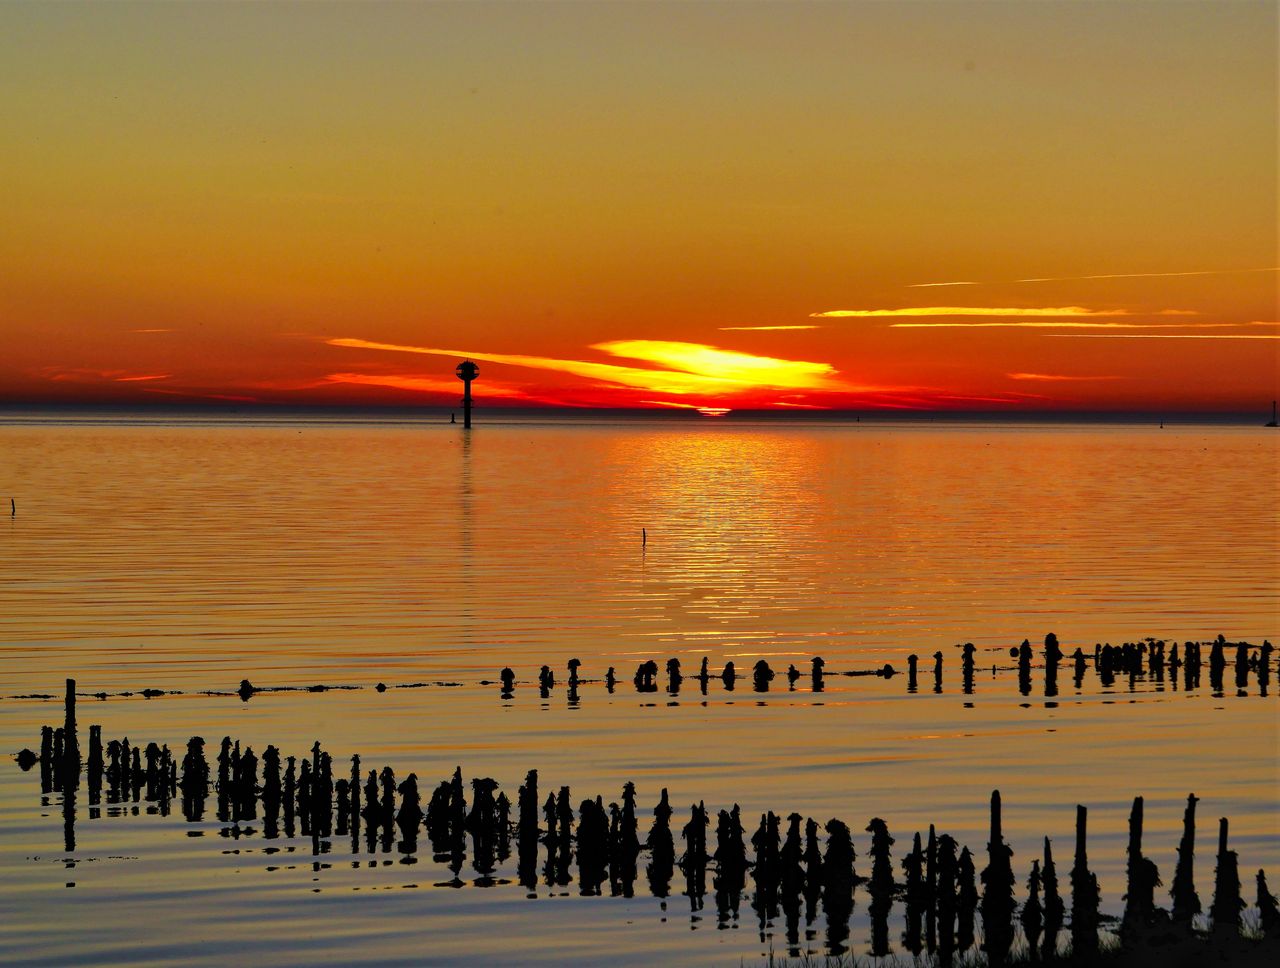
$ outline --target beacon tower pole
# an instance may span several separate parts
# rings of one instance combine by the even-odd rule
[[[479,366],[468,359],[457,366],[455,372],[458,378],[464,382],[464,396],[463,400],[464,412],[464,428],[469,429],[471,425],[472,402],[471,389],[471,383],[479,375]]]

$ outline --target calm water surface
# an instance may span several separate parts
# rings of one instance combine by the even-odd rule
[[[1057,698],[1019,695],[1007,648],[1055,630],[1066,648],[1135,639],[1277,639],[1279,437],[1260,428],[862,424],[625,423],[493,418],[466,438],[457,426],[381,419],[10,417],[0,419],[0,497],[15,496],[19,513],[0,524],[0,696],[57,693],[68,675],[85,691],[184,690],[180,696],[82,701],[80,726],[180,749],[193,732],[301,755],[319,738],[341,763],[353,751],[434,785],[460,764],[466,777],[492,775],[512,797],[527,768],[539,768],[544,786],[612,800],[633,779],[645,821],[661,787],[669,787],[678,829],[696,799],[714,810],[738,801],[750,828],[762,810],[846,819],[857,833],[858,872],[866,873],[865,821],[884,816],[905,854],[912,832],[934,822],[977,852],[985,848],[988,794],[1000,787],[1020,888],[1043,834],[1053,836],[1065,881],[1076,802],[1090,806],[1090,855],[1108,911],[1120,911],[1127,812],[1134,794],[1147,797],[1147,851],[1170,882],[1186,793],[1202,797],[1198,887],[1208,906],[1215,819],[1229,815],[1243,872],[1280,867],[1277,696],[1190,693],[1145,680],[1103,689],[1091,675],[1078,693],[1065,673]],[[436,887],[453,876],[430,857],[354,855],[340,840],[316,858],[310,840],[229,839],[216,821],[194,824],[131,806],[77,811],[77,849],[64,851],[61,802],[8,762],[0,775],[0,959],[15,963],[188,963],[499,962],[747,963],[788,947],[781,924],[761,932],[748,904],[737,927],[718,931],[714,910],[691,913],[678,878],[671,898],[580,898],[574,885],[528,898],[518,885]],[[641,659],[750,666],[762,655],[779,669],[822,654],[829,672],[864,670],[943,650],[948,667],[943,692],[908,694],[904,679],[828,677],[826,692],[736,689],[637,696],[629,678]],[[55,702],[0,700],[0,750],[37,747],[39,726],[61,720]],[[543,662],[559,671],[575,655],[591,679],[615,665],[626,686],[611,696],[593,682],[572,705],[560,687],[544,702],[530,684]],[[243,677],[261,686],[352,684],[361,691],[262,694],[247,703],[198,691],[233,690]],[[980,647],[975,695],[960,693],[958,642]],[[523,682],[509,702],[481,683],[507,664]],[[852,950],[866,952],[866,897],[857,897]],[[799,939],[798,950],[823,951],[822,919]],[[375,693],[375,683],[462,683]]]

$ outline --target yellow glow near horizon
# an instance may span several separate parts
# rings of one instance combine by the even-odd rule
[[[836,370],[830,364],[779,359],[725,350],[709,345],[682,342],[643,340],[621,340],[596,344],[592,348],[620,357],[655,363],[673,370],[708,376],[744,385],[780,388],[820,388],[827,385]]]

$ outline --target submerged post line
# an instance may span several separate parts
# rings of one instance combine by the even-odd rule
[[[745,900],[757,914],[762,936],[777,921],[785,922],[788,944],[798,943],[800,911],[811,925],[820,905],[825,918],[827,951],[846,953],[855,889],[868,894],[873,956],[890,952],[888,920],[894,906],[903,905],[907,928],[901,943],[915,957],[924,951],[947,967],[970,949],[980,950],[989,966],[1006,964],[1015,956],[1016,924],[1037,954],[1051,960],[1068,939],[1079,964],[1092,964],[1111,932],[1100,912],[1101,894],[1087,854],[1087,807],[1077,806],[1068,922],[1048,836],[1041,856],[1031,860],[1026,897],[1019,903],[1013,851],[1004,838],[1005,801],[993,790],[985,866],[978,872],[975,852],[957,842],[940,822],[928,825],[926,850],[919,830],[899,864],[893,863],[894,836],[881,816],[862,824],[764,812],[750,838],[737,803],[714,814],[701,799],[688,808],[688,821],[677,828],[666,787],[661,789],[642,838],[638,787],[627,781],[609,805],[601,795],[575,801],[567,785],[541,796],[539,770],[529,769],[513,801],[492,777],[473,778],[468,793],[460,766],[425,793],[413,771],[399,779],[392,767],[367,764],[356,754],[340,764],[317,740],[304,755],[286,756],[272,744],[258,757],[250,746],[226,735],[209,761],[203,736],[191,736],[181,757],[167,746],[112,738],[104,746],[100,726],[90,726],[88,762],[80,760],[74,685],[69,679],[62,726],[42,728],[40,755],[31,754],[24,769],[39,764],[42,794],[61,793],[66,852],[76,850],[77,793],[85,781],[91,821],[148,805],[164,817],[177,810],[188,823],[217,823],[229,838],[310,839],[313,855],[331,854],[338,837],[349,842],[352,855],[399,855],[402,863],[413,863],[424,834],[434,859],[451,872],[443,885],[460,887],[468,857],[479,887],[495,886],[499,869],[514,861],[516,882],[534,897],[540,885],[559,893],[575,882],[581,896],[632,896],[642,878],[656,899],[683,894],[696,921],[710,893],[721,925],[736,923]],[[1188,912],[1198,908],[1192,874],[1195,795],[1191,795],[1168,911],[1157,904],[1158,869],[1142,852],[1143,799],[1135,798],[1129,824],[1127,886],[1120,930],[1109,942],[1135,958],[1199,951],[1204,957],[1241,952],[1256,960],[1280,945],[1280,910],[1261,870],[1256,874],[1256,933],[1242,932],[1243,901],[1236,852],[1229,850],[1227,819],[1220,822],[1209,932],[1197,928]],[[865,830],[866,875],[859,875],[854,830]]]
[[[1017,691],[1023,698],[1042,691],[1046,705],[1057,705],[1057,698],[1069,687],[1074,697],[1084,695],[1086,678],[1106,695],[1123,690],[1175,694],[1195,694],[1201,687],[1203,665],[1208,664],[1211,694],[1217,699],[1233,695],[1226,685],[1230,665],[1235,697],[1269,697],[1276,650],[1268,639],[1260,645],[1228,641],[1221,635],[1211,642],[1168,642],[1153,638],[1116,646],[1097,642],[1089,653],[1079,645],[1068,658],[1056,635],[1049,632],[1039,653],[1027,639],[1008,650],[1016,665],[979,664],[977,647],[970,643],[952,646],[960,652],[960,691],[967,697],[978,694],[978,683],[997,682],[1001,673],[1017,673]],[[731,657],[716,670],[704,654],[697,674],[686,674],[678,656],[666,659],[664,676],[657,660],[640,661],[630,678],[634,692],[642,695],[663,692],[673,698],[692,688],[702,697],[708,696],[712,685],[727,694],[735,694],[740,684],[756,694],[807,691],[816,694],[825,693],[829,677],[895,679],[902,673],[890,663],[859,669],[831,670],[821,656],[810,657],[805,672],[792,661],[784,672],[775,671],[764,657],[742,671]],[[243,702],[269,694],[347,692],[439,688],[498,687],[501,700],[514,701],[522,684],[536,685],[538,696],[545,703],[559,684],[552,666],[544,663],[533,680],[520,680],[511,666],[501,669],[497,679],[412,681],[407,683],[278,685],[257,685],[244,678],[236,689],[183,690],[151,688],[76,693],[82,698],[107,699],[132,698],[155,699],[172,696],[238,697]],[[571,707],[579,704],[583,688],[601,685],[612,697],[627,675],[608,665],[600,678],[584,676],[582,661],[573,657],[567,661],[566,698]],[[940,696],[948,691],[945,652],[934,651],[930,692]],[[908,655],[905,691],[912,695],[922,693],[919,654]],[[57,693],[31,693],[3,697],[10,700],[55,700]],[[1059,686],[1059,668],[1069,667],[1071,687]],[[1207,664],[1202,657],[1205,644],[1209,651]]]

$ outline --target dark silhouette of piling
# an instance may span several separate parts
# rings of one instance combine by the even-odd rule
[[[753,671],[753,687],[755,691],[760,692],[768,691],[769,685],[776,676],[766,660],[760,659],[754,664]]]
[[[760,824],[751,839],[755,854],[755,867],[752,875],[756,885],[753,903],[758,915],[761,940],[765,940],[768,923],[777,916],[777,904],[781,865],[779,832],[780,820],[773,812],[769,811],[761,816]]]
[[[101,785],[104,773],[104,766],[101,725],[90,725],[89,752],[86,767],[86,773],[90,805],[97,805],[100,799]]]
[[[1154,899],[1155,888],[1160,884],[1157,866],[1142,854],[1141,846],[1144,817],[1144,803],[1142,797],[1135,797],[1129,820],[1129,832],[1126,903],[1120,929],[1122,939],[1134,939],[1142,936],[1152,925],[1156,911]]]
[[[1189,927],[1194,917],[1202,911],[1201,903],[1194,884],[1194,856],[1196,797],[1189,793],[1184,814],[1182,837],[1177,848],[1178,859],[1171,888],[1172,906],[1172,917],[1174,922]]]
[[[1028,639],[1024,639],[1020,646],[1015,651],[1018,661],[1019,692],[1024,696],[1029,695],[1031,688],[1031,667],[1032,649]]]
[[[823,907],[827,922],[827,946],[830,954],[839,956],[848,950],[846,944],[849,934],[849,922],[853,908],[853,887],[856,876],[854,868],[855,855],[850,828],[843,822],[833,818],[825,826],[828,835],[826,848],[821,867],[822,895]]]
[[[77,734],[75,680],[68,678],[66,682],[66,691],[64,705],[63,747],[63,766],[68,777],[73,774],[78,777],[81,764],[81,755]]]
[[[1219,822],[1219,840],[1214,897],[1209,911],[1214,935],[1234,937],[1239,935],[1241,912],[1244,906],[1242,898],[1238,870],[1237,853],[1228,849],[1228,818],[1221,818]]]
[[[267,745],[262,757],[263,773],[261,794],[263,805],[263,819],[266,836],[273,837],[277,835],[278,817],[282,794],[282,783],[279,750],[273,745]],[[340,803],[339,818],[340,831],[345,829],[348,803]]]
[[[1043,928],[1043,909],[1040,899],[1042,876],[1038,859],[1034,860],[1027,884],[1028,898],[1024,904],[1020,917],[1024,935],[1027,941],[1029,953],[1033,960],[1037,960],[1039,953],[1039,941]]]
[[[525,781],[518,790],[517,804],[518,808],[517,839],[520,844],[536,843],[541,832],[538,825],[538,771],[534,769],[527,772]]]
[[[788,817],[788,829],[780,853],[780,883],[785,893],[792,894],[803,888],[805,877],[803,862],[804,847],[800,824],[803,818],[800,814],[793,812]]]
[[[805,844],[803,863],[805,880],[804,885],[806,901],[806,920],[811,923],[815,915],[815,906],[822,889],[823,879],[822,865],[823,861],[821,848],[819,842],[819,824],[810,817],[805,823]]]
[[[659,670],[657,663],[651,659],[639,664],[632,680],[638,692],[646,693],[655,692],[659,689],[656,681]]]
[[[718,813],[716,836],[717,845],[713,857],[716,862],[716,873],[713,879],[713,886],[716,896],[718,924],[723,928],[731,921],[737,921],[745,881],[747,866],[743,828],[741,822],[739,806],[735,804],[731,811],[722,810]]]
[[[202,737],[194,736],[189,739],[182,766],[181,788],[184,817],[190,822],[197,822],[202,819],[208,790],[210,771],[203,751],[205,742]],[[118,744],[112,743],[118,750]]]
[[[246,747],[239,761],[234,793],[235,801],[234,813],[237,819],[257,819],[257,783],[258,761],[251,748]],[[328,799],[325,803],[326,811],[325,828],[328,824]]]
[[[53,742],[54,738],[54,728],[46,725],[41,727],[41,749],[39,757],[41,772],[41,793],[51,793],[53,783],[54,757]],[[118,774],[118,744],[114,740],[116,753],[113,759],[113,770]],[[118,776],[113,784],[118,784]]]
[[[496,869],[499,854],[505,853],[503,843],[507,837],[507,815],[510,807],[503,795],[495,796],[498,785],[492,778],[473,778],[472,783],[473,796],[471,813],[467,815],[465,825],[472,838],[472,867],[480,876],[478,885],[487,886],[493,883],[492,875]]]
[[[1043,867],[1041,874],[1041,883],[1044,893],[1044,931],[1043,956],[1045,960],[1053,958],[1057,951],[1057,937],[1062,928],[1064,920],[1064,906],[1059,890],[1056,868],[1053,860],[1050,839],[1045,836],[1044,841]]]
[[[1237,690],[1243,692],[1247,687],[1250,668],[1250,663],[1248,647],[1246,643],[1239,643],[1236,648],[1235,667],[1235,679]]]
[[[707,864],[707,828],[709,821],[704,804],[696,803],[689,809],[689,821],[680,832],[685,841],[685,854],[680,863],[682,867],[688,867],[692,864]]]
[[[514,672],[508,667],[502,669],[500,675],[502,698],[511,698],[514,688]]]
[[[1256,904],[1259,911],[1260,925],[1266,938],[1275,939],[1280,936],[1280,907],[1275,896],[1269,891],[1264,871],[1260,868],[1256,875],[1256,887],[1257,891]]]
[[[680,865],[686,876],[686,894],[689,898],[692,912],[703,908],[703,899],[706,893],[705,882],[705,875],[708,856],[706,846],[706,833],[709,821],[705,805],[701,802],[691,806],[689,822],[682,828],[682,835],[685,845],[685,850]]]
[[[1087,808],[1078,804],[1077,809],[1075,857],[1070,876],[1072,885],[1072,915],[1071,934],[1073,951],[1078,958],[1096,956],[1098,949],[1098,913],[1100,894],[1096,878],[1087,865]]]
[[[907,687],[909,693],[916,693],[918,684],[917,677],[918,655],[913,653],[908,656],[908,678]]]
[[[666,664],[666,669],[668,677],[668,692],[673,695],[678,695],[683,678],[681,671],[681,664],[679,659],[673,657],[668,660]]]
[[[1086,667],[1086,658],[1082,648],[1077,647],[1073,655],[1073,684],[1078,691],[1082,686]]]
[[[734,691],[736,683],[736,670],[734,662],[732,660],[725,662],[721,675],[724,686],[727,691]]]
[[[938,865],[938,840],[934,823],[930,825],[925,856],[926,868],[924,891],[925,895],[925,938],[927,950],[932,954],[937,948],[936,918]]]
[[[294,836],[296,812],[296,805],[295,800],[297,788],[296,773],[296,758],[291,756],[286,758],[286,766],[284,771],[282,800],[283,808],[283,827],[286,837]]]
[[[825,661],[820,657],[813,657],[811,661],[811,674],[812,690],[815,692],[822,692],[824,688],[824,675]]]
[[[934,693],[942,693],[943,664],[943,652],[937,651],[932,655],[935,661],[934,668]]]
[[[967,846],[962,848],[957,863],[957,951],[964,952],[975,944],[975,920],[979,898],[977,890],[977,877],[971,854]]]
[[[1211,689],[1216,693],[1221,693],[1223,689],[1223,678],[1226,665],[1225,650],[1225,637],[1220,634],[1212,644],[1209,662]]]
[[[745,872],[747,865],[744,836],[745,832],[741,823],[739,806],[735,804],[731,811],[719,811],[716,834],[717,847],[713,855],[721,872]]]
[[[601,886],[607,878],[607,866],[609,831],[609,821],[601,801],[588,799],[581,802],[579,809],[577,848],[578,877],[580,894],[584,896],[597,896],[602,893]]]
[[[1063,652],[1059,644],[1057,637],[1054,633],[1048,633],[1045,638],[1044,646],[1045,654],[1045,696],[1050,697],[1058,695],[1057,677],[1059,665],[1063,657]]]
[[[415,773],[409,773],[403,782],[395,789],[400,798],[400,805],[395,817],[396,824],[406,838],[414,834],[426,815],[421,808],[421,796],[418,786],[418,780]],[[473,785],[478,782],[483,781],[473,781]]]
[[[638,837],[638,822],[636,812],[636,789],[634,783],[629,781],[624,784],[622,796],[622,807],[618,815],[618,825],[616,834],[613,838],[614,842],[614,853],[625,861],[633,862],[640,849]]]
[[[1013,939],[1012,917],[1015,905],[1013,900],[1014,878],[1011,863],[1012,851],[1003,840],[1002,831],[1001,802],[999,791],[993,791],[991,798],[991,815],[988,848],[988,865],[980,875],[984,887],[982,901],[982,916],[984,932],[983,948],[987,955],[988,964],[994,967],[1004,963]]]
[[[892,905],[893,888],[892,865],[890,851],[894,842],[884,821],[879,818],[873,818],[865,829],[873,835],[870,851],[872,859],[872,871],[868,886],[872,898],[869,911],[871,918],[871,952],[874,957],[881,957],[889,953],[888,934],[888,915]]]
[[[900,861],[906,878],[904,898],[906,907],[905,929],[902,936],[903,947],[917,959],[923,949],[922,930],[923,913],[927,902],[927,897],[924,885],[924,868],[925,860],[920,833],[916,832],[913,837],[913,849]]]
[[[950,835],[944,834],[937,839],[937,876],[935,886],[933,908],[937,926],[937,955],[940,968],[951,968],[956,950],[957,874],[956,843]]]
[[[651,892],[655,897],[664,898],[668,896],[674,871],[674,843],[670,828],[670,819],[673,813],[669,803],[667,788],[663,787],[658,804],[654,806],[653,815],[654,819],[647,837],[647,845],[651,854],[651,862],[646,869]]]

